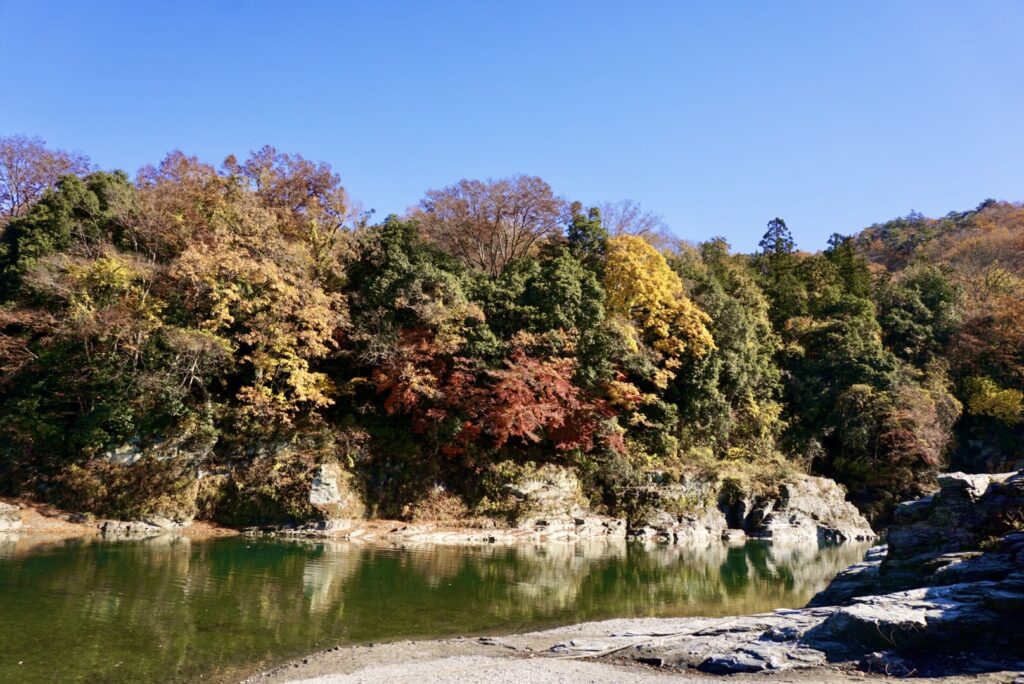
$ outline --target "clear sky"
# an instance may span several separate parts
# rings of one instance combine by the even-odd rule
[[[364,2],[152,2],[0,0],[0,134],[37,134],[53,145],[85,152],[101,167],[135,170],[177,148],[212,162],[268,144],[333,164],[353,196],[382,216],[416,203],[425,189],[470,179],[525,173],[543,176],[561,196],[592,203],[629,198],[664,216],[674,233],[693,241],[724,234],[738,250],[754,250],[767,220],[785,217],[802,249],[820,249],[831,232],[847,232],[915,209],[931,216],[972,207],[987,197],[1024,201],[1024,1],[1007,1],[635,2],[368,1]]]

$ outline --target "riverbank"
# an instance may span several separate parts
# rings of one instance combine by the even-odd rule
[[[946,682],[1012,681],[1024,661],[1024,533],[1017,530],[1024,505],[1024,474],[970,475],[955,473],[939,477],[940,490],[928,498],[902,505],[888,534],[889,548],[845,544],[837,546],[762,540],[740,545],[712,538],[700,543],[627,543],[625,536],[571,543],[477,544],[418,543],[421,526],[370,521],[385,533],[408,535],[397,543],[288,536],[267,539],[245,536],[187,544],[181,529],[132,544],[60,543],[40,554],[10,553],[6,536],[0,548],[3,600],[19,618],[0,635],[0,673],[26,681],[52,681],[58,662],[32,661],[40,638],[53,638],[53,615],[89,615],[59,638],[63,644],[86,640],[76,656],[65,658],[67,675],[115,681],[216,679],[229,682],[331,644],[335,647],[260,676],[275,681],[381,681],[388,680],[469,681],[635,680],[671,677],[710,681],[724,673],[751,681],[848,682],[878,673],[926,675]],[[134,524],[90,521],[59,511],[25,505],[3,513],[5,523],[32,530],[88,534],[98,540]],[[776,521],[794,520],[799,497],[789,496]],[[516,636],[452,639],[449,634],[504,634]],[[96,616],[106,616],[107,631],[96,632]],[[1002,672],[1002,679],[977,676],[985,672]],[[339,646],[377,641],[387,646]]]
[[[0,534],[15,536],[27,543],[42,543],[68,541],[77,539],[86,540],[110,538],[104,536],[104,528],[110,524],[119,525],[122,521],[113,521],[67,511],[51,505],[27,500],[0,497],[0,511],[5,517],[0,529]],[[188,524],[166,529],[164,533],[196,540],[208,539],[239,535],[240,531],[203,521],[193,521]],[[145,536],[158,536],[154,534]]]
[[[414,682],[421,684],[450,684],[525,682],[540,684],[560,682],[686,682],[705,683],[740,682],[746,684],[806,683],[837,684],[888,679],[885,662],[861,670],[855,662],[841,665],[820,664],[803,668],[751,673],[736,672],[724,681],[720,675],[696,670],[669,670],[658,665],[660,660],[676,651],[686,637],[702,632],[724,638],[734,630],[742,632],[752,624],[785,620],[785,613],[735,618],[699,619],[648,619],[614,620],[581,624],[544,631],[509,636],[416,641],[333,648],[298,659],[245,680],[245,684],[328,684]],[[1023,674],[1016,670],[1000,670],[992,672],[929,676],[929,682],[945,684],[1008,684]]]
[[[299,523],[253,524],[236,529],[168,514],[154,514],[135,520],[107,520],[27,501],[0,500],[0,532],[4,518],[15,519],[14,526],[26,533],[74,537],[100,536],[106,539],[137,539],[168,535],[204,538],[242,533],[252,536],[327,540],[366,543],[466,545],[630,540],[649,543],[706,544],[723,540],[733,545],[751,539],[802,544],[819,542],[868,541],[876,537],[866,519],[845,498],[845,491],[832,480],[799,474],[780,484],[774,496],[756,496],[750,492],[731,492],[727,495],[700,479],[681,484],[653,484],[634,494],[645,502],[641,512],[628,519],[601,514],[582,504],[578,479],[563,469],[547,468],[507,488],[514,512],[503,516],[444,516],[444,506],[435,506],[434,516],[411,516],[407,521],[354,516],[352,508],[340,504],[352,497],[334,471],[318,476],[308,492],[309,502],[316,502],[321,518]]]
[[[419,682],[606,680],[611,681],[654,681],[669,673],[688,681],[704,681],[728,674],[731,681],[844,682],[875,676],[921,676],[940,682],[1024,682],[1024,529],[1024,472],[995,475],[940,475],[937,493],[900,506],[889,534],[890,545],[869,550],[865,560],[846,570],[804,608],[722,618],[611,620],[505,637],[404,643],[330,650],[254,677],[251,682],[381,682],[413,678]],[[624,673],[622,666],[647,668]]]

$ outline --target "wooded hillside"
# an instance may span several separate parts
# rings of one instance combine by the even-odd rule
[[[178,152],[136,174],[95,170],[82,157],[48,150],[36,139],[4,138],[0,151],[0,489],[107,515],[131,517],[170,503],[222,522],[303,519],[311,514],[303,493],[318,462],[339,460],[377,515],[405,516],[440,486],[470,511],[486,513],[495,503],[502,471],[554,462],[577,470],[593,503],[615,512],[627,505],[621,493],[657,474],[671,478],[696,469],[768,486],[784,472],[802,468],[835,477],[867,513],[883,522],[894,503],[922,493],[940,468],[1003,469],[1021,461],[1024,411],[1024,206],[990,201],[973,210],[932,220],[915,214],[832,239],[824,253],[800,253],[782,219],[771,220],[757,254],[733,254],[723,238],[694,245],[668,237],[655,219],[628,203],[605,211],[565,200],[536,177],[462,181],[427,193],[416,208],[376,223],[351,200],[331,167],[268,148],[215,167]]]

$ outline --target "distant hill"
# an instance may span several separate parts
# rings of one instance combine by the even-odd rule
[[[885,266],[890,270],[900,270],[917,260],[949,265],[966,276],[996,263],[1019,274],[1024,266],[1024,203],[1018,203],[986,200],[975,209],[961,212],[951,212],[942,218],[934,219],[915,213],[868,227],[855,236],[856,246],[871,262]]]
[[[950,213],[936,220],[915,213],[866,228],[854,237],[855,246],[880,272],[887,271],[896,282],[904,280],[918,267],[938,266],[963,294],[956,311],[957,329],[943,355],[959,384],[966,411],[957,426],[957,445],[952,454],[952,466],[968,470],[1002,469],[1019,462],[1024,425],[1021,419],[1021,391],[1024,387],[1024,204],[986,200],[974,210]],[[989,388],[979,393],[974,387]],[[1001,413],[1000,406],[1011,409]]]

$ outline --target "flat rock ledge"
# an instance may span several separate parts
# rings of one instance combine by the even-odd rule
[[[104,539],[113,540],[132,540],[145,539],[164,535],[175,534],[185,528],[192,521],[178,521],[160,517],[155,517],[142,520],[132,521],[106,520],[99,525],[100,534]]]
[[[586,654],[615,661],[629,661],[677,670],[692,670],[712,674],[731,674],[812,668],[841,663],[865,670],[896,675],[947,673],[951,671],[1021,670],[1024,661],[1024,553],[1014,551],[1019,555],[1016,571],[999,581],[964,582],[941,587],[926,587],[883,595],[858,597],[846,606],[824,606],[734,618],[663,621],[659,630],[621,630],[595,637],[566,639],[549,647],[551,654]],[[1024,548],[1024,534],[1003,540],[1009,549]]]

